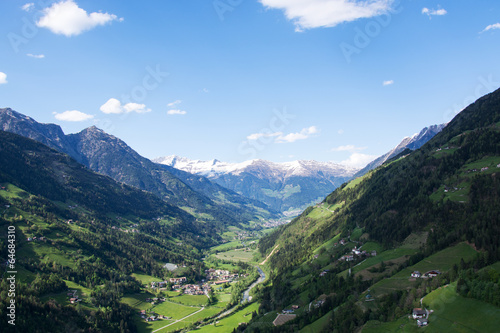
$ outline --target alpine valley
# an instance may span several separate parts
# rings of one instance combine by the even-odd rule
[[[0,203],[3,211],[0,217],[0,257],[5,274],[0,281],[0,326],[4,332],[419,332],[496,332],[500,326],[500,89],[473,102],[446,125],[431,126],[404,141],[361,171],[336,164],[305,161],[283,163],[255,160],[234,164],[214,160],[206,162],[171,156],[151,161],[139,155],[119,139],[93,126],[68,136],[56,125],[42,124],[11,109],[0,109]],[[15,326],[8,325],[11,313],[8,294],[15,292]],[[301,209],[292,222],[276,227],[272,222]]]

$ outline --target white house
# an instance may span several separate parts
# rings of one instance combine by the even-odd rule
[[[422,277],[421,276],[421,273],[419,271],[415,271],[411,273],[411,277],[418,278]]]
[[[414,308],[412,314],[413,319],[417,319],[426,318],[427,316],[427,311],[420,308]]]

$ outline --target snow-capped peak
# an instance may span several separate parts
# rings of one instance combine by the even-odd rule
[[[358,170],[331,162],[305,161],[301,160],[279,163],[257,159],[245,161],[240,163],[233,163],[223,162],[215,159],[208,161],[192,160],[174,155],[155,159],[154,162],[170,166],[188,172],[209,177],[213,177],[218,175],[229,174],[237,175],[243,172],[249,172],[268,175],[272,173],[275,177],[284,178],[295,176],[313,176],[320,172],[337,176],[351,176]]]

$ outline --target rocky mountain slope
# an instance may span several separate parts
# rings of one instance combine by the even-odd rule
[[[396,156],[402,152],[407,149],[414,150],[418,149],[431,139],[443,129],[447,124],[441,124],[439,125],[434,125],[426,127],[419,132],[410,137],[404,138],[398,145],[388,152],[368,164],[362,169],[357,172],[354,176],[354,178],[359,177],[364,175],[368,172],[378,167],[387,161]]]

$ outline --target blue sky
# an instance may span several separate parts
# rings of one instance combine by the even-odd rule
[[[151,158],[174,154],[200,160],[217,159],[230,162],[259,158],[280,162],[301,159],[342,162],[349,165],[361,166],[427,125],[447,122],[464,107],[479,97],[500,87],[500,3],[495,0],[400,1],[378,0],[367,2],[340,0],[198,0],[134,1],[102,0],[25,1],[9,0],[0,3],[0,107],[10,107],[41,122],[60,124],[66,133],[73,133],[94,125],[120,138],[145,157]]]

